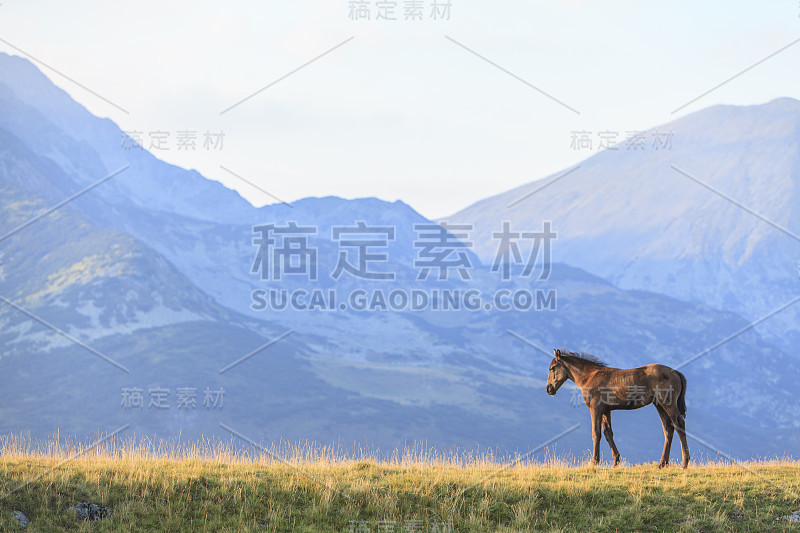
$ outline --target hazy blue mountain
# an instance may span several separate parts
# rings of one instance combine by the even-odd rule
[[[635,149],[624,141],[581,162],[578,169],[560,178],[562,172],[482,200],[448,218],[475,223],[475,252],[485,260],[495,253],[490,235],[506,219],[520,227],[537,226],[543,218],[551,221],[558,234],[557,259],[592,272],[623,288],[650,290],[736,312],[752,321],[762,318],[800,294],[800,101],[782,97],[763,105],[741,106],[717,105],[643,132],[643,146]],[[766,320],[759,329],[768,339],[792,355],[798,355],[800,303]],[[654,146],[657,135],[665,144],[668,138],[671,144]]]
[[[111,172],[129,165],[121,174],[0,242],[0,294],[130,369],[127,374],[5,304],[0,306],[0,432],[28,430],[40,437],[55,433],[93,434],[131,423],[131,432],[168,437],[230,436],[219,427],[221,421],[259,440],[302,439],[342,443],[367,442],[386,450],[419,440],[435,445],[526,451],[579,422],[583,428],[559,440],[558,449],[582,458],[589,443],[588,411],[572,404],[568,388],[552,399],[543,392],[549,357],[512,335],[509,330],[547,351],[557,346],[593,352],[622,368],[656,361],[677,365],[745,327],[748,321],[739,314],[640,290],[624,290],[577,267],[556,263],[548,280],[521,277],[518,268],[507,282],[489,269],[492,258],[478,241],[478,255],[464,251],[473,267],[466,281],[454,272],[448,280],[418,280],[415,224],[431,224],[406,204],[373,199],[310,198],[256,209],[223,185],[156,159],[146,151],[121,149],[122,132],[112,122],[92,116],[24,59],[0,55],[0,237]],[[800,410],[792,394],[800,364],[750,330],[682,369],[689,380],[689,428],[727,452],[751,456],[797,450]],[[557,291],[557,309],[450,311],[258,311],[251,308],[253,290],[268,289],[350,292],[359,290],[478,291],[486,297],[500,290]],[[291,221],[317,228],[307,243],[317,250],[317,281],[299,275],[264,281],[251,271],[256,255],[254,224],[286,225]],[[333,226],[353,226],[359,221],[396,230],[385,250],[389,259],[374,270],[397,274],[392,281],[364,281],[348,275],[332,279],[341,248],[330,238]],[[660,452],[661,431],[654,409],[616,416],[618,440],[626,459],[653,460]],[[170,389],[170,409],[124,409],[124,389]],[[175,404],[178,388],[197,388],[197,408],[178,409]],[[206,408],[201,405],[205,388],[225,390],[224,408]],[[219,370],[289,330],[293,333],[227,371]],[[554,257],[563,261],[562,230],[553,222],[559,234]],[[540,229],[543,217],[533,218],[524,229]],[[766,428],[775,436],[768,443],[761,437]]]

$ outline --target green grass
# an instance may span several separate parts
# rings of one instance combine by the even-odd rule
[[[62,448],[54,441],[39,448],[10,436],[0,441],[0,531],[21,531],[10,512],[20,510],[32,520],[25,531],[270,531],[420,531],[495,531],[799,531],[800,526],[775,519],[800,509],[800,462],[788,460],[740,464],[692,464],[686,472],[674,466],[660,471],[652,465],[626,466],[618,468],[569,465],[558,460],[510,466],[490,454],[451,456],[413,452],[386,462],[346,456],[332,449],[285,445],[253,459],[234,450],[230,444],[219,443],[179,450],[162,444],[158,450],[131,441],[105,444],[89,450],[77,445]],[[114,517],[98,522],[79,522],[69,508],[82,500],[110,507]],[[289,464],[273,458],[286,457]]]

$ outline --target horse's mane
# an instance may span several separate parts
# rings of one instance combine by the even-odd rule
[[[579,359],[579,360],[603,367],[607,367],[608,365],[606,362],[593,355],[583,352],[579,353],[561,349],[560,351],[563,356],[567,356]]]

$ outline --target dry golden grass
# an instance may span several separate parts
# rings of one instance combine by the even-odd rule
[[[788,459],[731,465],[720,463],[692,464],[686,472],[676,467],[659,470],[653,464],[615,468],[577,465],[554,458],[538,463],[522,462],[509,467],[514,458],[498,458],[489,452],[465,454],[410,450],[382,462],[366,451],[349,455],[332,448],[285,444],[254,454],[244,453],[230,442],[209,442],[187,447],[161,442],[108,440],[93,448],[78,444],[59,445],[57,439],[40,445],[12,436],[0,439],[0,531],[20,530],[10,511],[20,510],[32,520],[26,531],[423,531],[798,531],[798,525],[775,519],[800,509],[800,462]],[[111,507],[113,518],[94,523],[78,521],[70,508],[83,500]]]

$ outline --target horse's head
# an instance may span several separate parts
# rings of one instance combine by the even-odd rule
[[[557,391],[569,377],[568,369],[561,359],[561,353],[559,349],[554,349],[555,356],[550,364],[547,383],[546,390],[549,395],[555,395]]]

